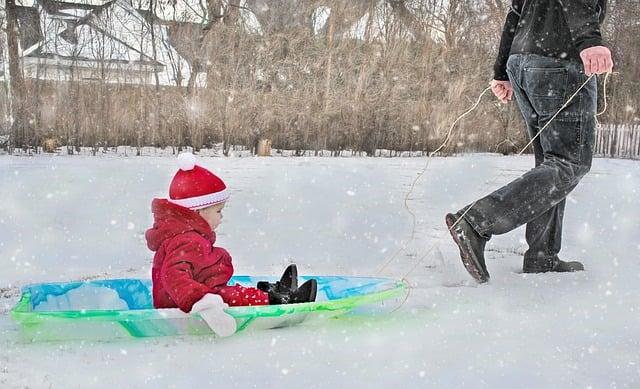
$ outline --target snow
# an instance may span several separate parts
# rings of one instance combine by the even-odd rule
[[[321,6],[316,8],[312,14],[311,18],[313,25],[314,34],[317,35],[321,33],[326,27],[326,25],[331,13],[331,8],[325,6]]]
[[[443,214],[467,204],[492,189],[491,182],[502,184],[524,173],[533,163],[532,157],[506,157],[486,154],[434,159],[411,195],[409,204],[417,216],[417,237],[410,243],[411,216],[403,207],[404,195],[426,160],[421,158],[199,158],[199,162],[222,176],[231,192],[217,242],[232,253],[237,274],[280,274],[288,262],[296,261],[302,274],[374,275],[406,242],[407,247],[382,274],[400,279],[422,258],[422,263],[406,277],[413,286],[406,302],[397,311],[381,316],[353,316],[290,328],[246,333],[223,339],[204,337],[158,338],[107,343],[83,342],[25,344],[16,340],[16,330],[8,314],[23,284],[44,281],[149,276],[152,253],[146,249],[143,234],[151,223],[150,198],[164,195],[177,163],[173,157],[60,156],[0,157],[0,353],[0,388],[39,387],[272,387],[415,387],[638,387],[640,383],[640,243],[640,170],[638,161],[596,159],[590,172],[570,196],[566,210],[562,258],[583,260],[588,271],[571,274],[526,275],[519,273],[525,245],[523,228],[490,240],[487,253],[491,282],[478,287],[463,270],[456,248],[444,232]]]
[[[393,25],[393,20],[394,18],[391,6],[384,1],[379,1],[375,7],[372,17],[369,11],[363,16],[352,26],[348,32],[344,34],[347,37],[353,38],[365,41],[372,39],[378,39],[385,40],[386,36],[389,32],[386,25]]]
[[[247,33],[263,36],[263,30],[261,25],[258,19],[254,13],[250,9],[247,5],[246,0],[241,0],[239,5],[240,7],[240,17],[238,21],[238,25],[244,28]]]
[[[126,301],[120,298],[115,290],[105,287],[87,285],[83,285],[77,288],[72,289],[63,295],[59,296],[49,295],[46,300],[37,305],[33,310],[42,312],[51,311],[80,310],[100,309],[113,310],[124,310],[129,309]]]

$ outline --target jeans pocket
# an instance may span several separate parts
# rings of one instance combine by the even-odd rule
[[[524,69],[524,82],[525,90],[533,108],[542,117],[554,114],[561,108],[565,101],[568,78],[568,69],[563,67],[561,68],[541,68],[529,67]]]
[[[544,68],[528,67],[524,69],[525,71],[525,87],[528,93],[533,97],[556,99],[564,99],[568,77],[568,69],[564,67],[558,68]]]

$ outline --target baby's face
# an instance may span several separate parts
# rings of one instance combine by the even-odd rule
[[[223,207],[224,209],[225,203],[217,204],[197,211],[200,215],[203,218],[207,221],[213,231],[220,225],[223,217],[222,212]]]

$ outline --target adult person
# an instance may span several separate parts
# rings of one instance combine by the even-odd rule
[[[565,199],[591,167],[597,99],[597,84],[594,76],[587,83],[561,112],[533,142],[535,167],[517,179],[454,214],[446,214],[446,223],[457,245],[465,268],[480,283],[488,281],[490,277],[484,258],[485,243],[494,235],[506,233],[526,223],[527,250],[524,255],[523,273],[579,271],[585,269],[580,261],[566,262],[559,259]],[[610,50],[603,45],[600,28],[606,9],[606,0],[513,0],[503,30],[491,88],[496,97],[504,103],[509,102],[514,95],[527,126],[529,136],[533,139],[567,101],[592,74],[600,74],[611,71],[613,66]]]

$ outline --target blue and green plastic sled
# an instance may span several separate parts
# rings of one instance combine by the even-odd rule
[[[177,309],[153,309],[150,280],[141,279],[110,279],[61,283],[46,283],[29,285],[23,288],[21,298],[11,312],[13,318],[20,326],[21,337],[28,341],[68,340],[73,339],[109,341],[113,339],[186,335],[213,335],[212,331],[198,314],[187,314]],[[407,287],[405,282],[384,278],[328,276],[299,277],[301,282],[313,277],[319,282],[316,302],[298,304],[236,307],[229,307],[224,310],[235,318],[238,332],[242,331],[273,328],[294,325],[306,320],[330,318],[356,311],[368,312],[383,311],[397,306]],[[255,285],[260,280],[276,281],[274,277],[234,276],[229,284]]]

